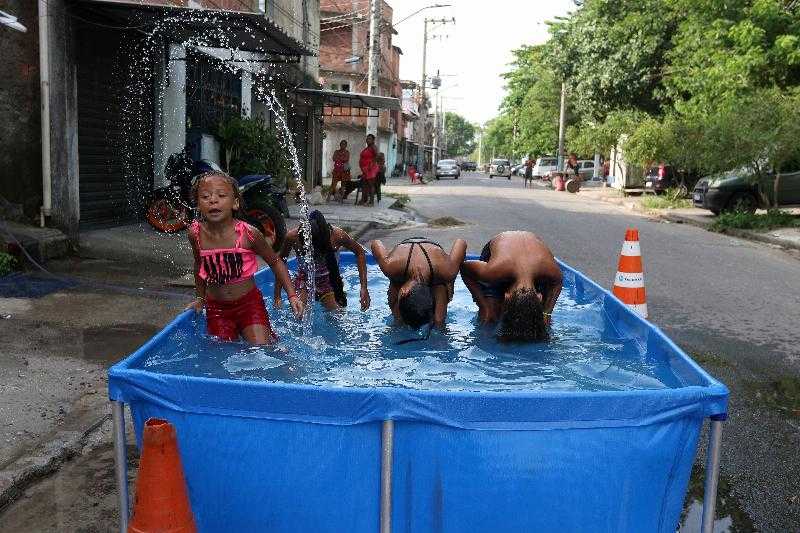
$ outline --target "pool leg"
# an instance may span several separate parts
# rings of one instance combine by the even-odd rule
[[[126,533],[128,528],[129,511],[128,498],[126,437],[124,411],[124,402],[112,401],[113,428],[115,459],[115,469],[118,494],[119,522],[120,533]]]
[[[393,455],[393,438],[394,424],[392,420],[387,420],[383,422],[382,430],[381,453],[381,493],[380,516],[380,533],[391,533],[392,501],[392,477]]]
[[[701,533],[713,533],[716,502],[719,476],[722,427],[723,421],[711,419],[710,424],[710,432],[706,468],[706,472],[704,492],[702,522]]]

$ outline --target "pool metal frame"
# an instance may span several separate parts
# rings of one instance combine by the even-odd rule
[[[722,434],[722,426],[726,415],[710,417],[710,431],[708,449],[706,462],[701,533],[713,533],[720,464],[720,454]],[[111,407],[113,418],[113,425],[115,469],[118,494],[119,532],[127,533],[130,510],[127,476],[127,451],[126,432],[123,402],[111,400]],[[394,429],[394,420],[386,420],[382,422],[381,445],[380,519],[380,533],[391,533],[392,501],[392,480]]]

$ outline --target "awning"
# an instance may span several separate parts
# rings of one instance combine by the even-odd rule
[[[72,0],[82,18],[90,22],[99,22],[125,29],[137,30],[149,33],[160,30],[174,42],[242,50],[283,57],[283,61],[290,60],[299,61],[300,56],[316,55],[315,53],[290,36],[272,20],[260,13],[204,9],[179,6],[144,4],[129,0]],[[197,43],[191,40],[198,37]]]
[[[270,56],[262,53],[211,47],[199,46],[191,46],[192,49],[224,62],[229,63],[237,69],[256,74],[262,73],[267,67],[267,65],[270,61]],[[180,58],[170,58],[173,59],[182,59]]]
[[[398,98],[339,91],[299,88],[294,91],[296,99],[309,106],[319,110],[323,115],[332,116],[376,116],[380,110],[402,110],[400,103]],[[366,114],[362,112],[366,110]]]

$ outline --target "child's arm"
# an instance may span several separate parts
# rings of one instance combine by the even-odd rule
[[[282,246],[279,252],[279,255],[282,260],[286,259],[294,246],[298,234],[296,229],[287,233]],[[281,294],[281,290],[282,286],[276,282],[274,283],[273,304],[276,309],[281,307],[282,303]],[[290,294],[288,290],[286,294]]]
[[[360,286],[360,301],[362,311],[368,310],[371,302],[367,284],[366,252],[363,246],[357,242],[346,232],[340,228],[334,226],[334,241],[337,247],[342,246],[353,252],[356,256],[357,266],[359,272]]]
[[[280,284],[287,293],[291,307],[296,317],[299,318],[303,315],[303,304],[295,292],[290,279],[287,267],[282,259],[273,251],[260,232],[250,227],[251,247],[258,255],[262,257],[267,264],[272,270],[275,277],[275,284]]]
[[[441,280],[453,281],[458,274],[465,257],[467,248],[467,244],[465,240],[461,239],[456,239],[452,247],[445,267],[440,272]]]
[[[192,309],[196,312],[201,312],[205,304],[206,298],[206,281],[200,277],[200,254],[196,239],[190,231],[189,236],[189,241],[192,248],[194,259],[194,275],[196,294],[197,295],[194,301],[186,306],[186,309]]]

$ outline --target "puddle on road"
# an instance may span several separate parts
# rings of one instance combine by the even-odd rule
[[[148,324],[117,324],[109,326],[96,326],[82,329],[83,344],[83,351],[81,355],[83,359],[108,365],[114,363],[132,353],[158,332],[161,328]]]
[[[757,531],[749,517],[740,506],[739,501],[733,496],[731,484],[724,475],[720,475],[718,490],[716,513],[713,529],[714,533],[747,533]],[[678,533],[697,533],[701,527],[705,471],[703,467],[695,464],[692,469],[687,496],[682,514]]]

